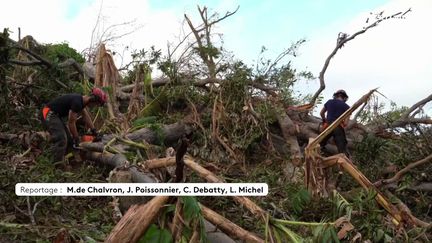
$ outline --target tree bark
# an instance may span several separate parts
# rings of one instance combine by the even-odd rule
[[[146,143],[160,145],[158,144],[163,144],[169,147],[174,147],[177,143],[179,139],[186,134],[190,134],[194,129],[190,126],[181,122],[172,124],[165,125],[158,131],[153,130],[149,128],[142,128],[138,130],[131,133],[125,135],[126,139],[136,142],[141,142],[145,141]],[[112,140],[116,138],[116,135],[112,134],[108,134],[103,136],[101,142],[81,143],[81,146],[88,150],[100,152],[104,152],[104,146]],[[130,148],[130,146],[126,144],[125,145],[113,144],[114,147],[118,146],[119,150],[124,150]]]
[[[245,242],[263,243],[265,241],[260,238],[252,233],[247,231],[229,220],[220,215],[214,211],[202,205],[201,206],[201,211],[204,217],[205,218],[217,227],[221,229],[224,232],[231,236],[232,238],[241,240]]]
[[[303,158],[297,139],[298,128],[294,122],[292,120],[286,113],[281,113],[283,114],[278,114],[277,117],[282,134],[286,142],[289,146],[290,150],[290,156],[293,164],[296,165],[300,165]]]
[[[124,155],[120,154],[113,154],[106,152],[102,153],[98,152],[92,152],[90,151],[85,153],[85,157],[90,160],[95,161],[108,166],[112,168],[123,167],[129,170],[132,176],[132,181],[138,183],[153,183],[158,182],[156,178],[150,173],[146,173],[139,171],[135,166],[129,166],[129,162]]]
[[[109,243],[126,242],[134,243],[138,241],[142,236],[153,221],[156,218],[164,204],[168,202],[169,196],[157,196],[144,205],[133,205],[122,218],[118,224],[113,229],[108,237],[105,242]]]

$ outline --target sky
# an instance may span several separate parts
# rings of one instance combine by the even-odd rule
[[[286,58],[282,63],[290,61],[297,70],[308,70],[317,78],[327,56],[334,50],[338,33],[343,32],[352,34],[366,26],[365,19],[374,17],[370,14],[384,11],[384,15],[412,9],[405,19],[391,19],[383,22],[346,44],[331,61],[325,77],[326,87],[323,93],[324,99],[330,98],[334,90],[345,89],[350,97],[349,103],[353,103],[369,90],[377,87],[388,98],[379,98],[383,102],[395,101],[398,105],[409,106],[432,93],[431,79],[432,75],[432,32],[429,27],[432,22],[432,0],[307,0],[299,1],[277,0],[209,0],[205,1],[187,0],[91,0],[21,0],[3,1],[0,19],[0,28],[8,27],[12,32],[12,39],[18,39],[18,27],[21,27],[21,36],[31,35],[41,43],[56,43],[67,42],[80,52],[90,45],[92,32],[100,9],[103,22],[107,26],[135,20],[133,25],[120,27],[117,32],[134,32],[112,43],[108,43],[109,48],[125,56],[124,50],[127,45],[131,49],[147,49],[153,45],[165,51],[168,41],[175,42],[180,34],[184,13],[188,14],[194,23],[198,23],[199,19],[196,8],[197,4],[223,14],[240,6],[237,13],[218,24],[214,31],[223,34],[224,48],[233,52],[236,58],[250,64],[256,60],[263,45],[267,48],[266,57],[274,58],[292,43],[300,39],[307,39],[299,50],[299,56]],[[302,81],[295,86],[298,96],[316,92],[320,82],[316,79],[308,82]],[[432,115],[432,105],[425,107],[426,114]],[[119,58],[117,65],[121,66]]]

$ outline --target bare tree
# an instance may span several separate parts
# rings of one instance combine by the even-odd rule
[[[312,97],[309,104],[315,104],[317,99],[321,93],[325,88],[325,83],[324,76],[327,69],[329,65],[331,60],[342,47],[348,42],[352,40],[356,37],[367,32],[368,30],[373,28],[379,25],[382,21],[394,18],[402,18],[406,14],[412,10],[410,9],[406,11],[384,16],[382,11],[375,15],[373,22],[362,29],[358,31],[351,35],[341,32],[338,35],[335,48],[333,50],[330,54],[326,59],[324,63],[323,67],[319,74],[320,87],[318,89]],[[366,21],[367,25],[369,22],[369,17]]]
[[[136,19],[123,22],[119,23],[111,24],[107,26],[108,22],[108,17],[103,15],[104,5],[104,1],[102,0],[100,5],[99,10],[96,21],[91,34],[90,43],[88,48],[83,51],[83,53],[86,58],[87,62],[93,63],[96,58],[96,53],[100,45],[101,44],[114,43],[124,37],[131,34],[136,31],[142,27],[141,25],[136,25]]]

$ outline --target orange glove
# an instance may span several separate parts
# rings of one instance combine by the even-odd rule
[[[328,123],[326,122],[325,122],[321,123],[321,125],[319,131],[321,133],[328,127]]]
[[[93,141],[95,137],[91,135],[84,135],[81,137],[81,141],[84,142],[91,142]]]

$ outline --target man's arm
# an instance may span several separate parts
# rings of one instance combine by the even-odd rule
[[[345,127],[348,125],[350,118],[350,116],[347,116],[349,117],[345,117],[347,118],[343,120],[345,121],[342,121],[342,126]],[[350,108],[347,104],[346,109],[345,111],[349,109]]]
[[[94,125],[92,121],[91,117],[87,109],[85,107],[82,111],[83,118],[87,128],[90,129],[94,129]]]
[[[324,106],[321,111],[320,114],[321,117],[323,121],[324,123],[326,119],[325,118],[325,114],[327,111],[326,107]]]
[[[78,116],[78,114],[72,111],[69,111],[68,122],[68,127],[72,137],[74,140],[79,139],[79,137],[78,132],[76,127],[76,123]]]

